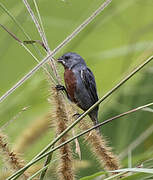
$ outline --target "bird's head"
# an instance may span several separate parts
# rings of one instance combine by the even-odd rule
[[[67,53],[63,55],[59,58],[58,59],[57,61],[62,64],[65,68],[71,69],[75,66],[79,64],[82,65],[86,65],[85,62],[81,56],[75,53],[70,52],[68,53]]]

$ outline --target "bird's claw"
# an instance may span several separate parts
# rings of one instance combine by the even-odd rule
[[[75,117],[79,118],[81,115],[82,114],[76,113],[72,116]]]
[[[54,87],[59,91],[62,90],[62,91],[65,90],[65,87],[62,85],[59,84]]]

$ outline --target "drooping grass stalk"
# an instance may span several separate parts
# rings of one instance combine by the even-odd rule
[[[97,131],[91,131],[91,132],[86,134],[85,138],[85,142],[88,144],[89,144],[91,150],[93,154],[98,160],[100,163],[101,167],[105,169],[106,170],[112,170],[119,169],[120,165],[117,155],[115,155],[112,151],[111,147],[109,147],[106,138],[101,134],[97,133]],[[82,120],[84,121],[80,121],[79,128],[80,130],[84,131],[92,127],[92,122],[87,119]],[[71,115],[71,119],[76,112],[74,111],[76,111],[70,103],[70,105],[66,107],[69,109]]]
[[[10,168],[13,172],[20,169],[24,167],[24,160],[14,151],[9,148],[9,144],[5,135],[3,134],[5,133],[0,132],[0,154],[3,159],[4,162],[6,166],[10,171]],[[22,177],[23,179],[27,179],[29,176],[28,174],[24,172]]]
[[[0,6],[3,11],[10,17],[17,26],[29,41],[30,40],[32,39],[30,37],[24,29],[16,19],[4,5],[0,2]],[[39,56],[42,57],[41,53],[37,47],[33,44],[33,45],[35,49],[37,53],[38,51]]]
[[[39,61],[34,55],[24,44],[24,42],[23,42],[14,34],[10,31],[4,26],[1,24],[0,25],[12,38],[13,36],[13,40],[14,39],[28,52],[34,59],[38,64],[39,62]],[[48,75],[51,80],[51,82],[52,80],[55,85],[56,83],[53,77],[51,76],[46,67],[42,66],[42,67],[47,75]]]
[[[55,107],[54,111],[55,111],[54,125],[56,126],[57,135],[61,134],[67,127],[68,121],[69,120],[68,117],[66,108],[67,108],[65,101],[65,100],[62,96],[62,95],[59,91],[58,92],[54,86],[52,89],[52,103]],[[59,161],[57,169],[57,175],[59,180],[74,180],[74,174],[73,165],[71,148],[70,144],[67,144],[65,145],[59,149]],[[63,143],[64,142],[68,139],[69,134],[66,134],[62,137],[61,137],[58,143],[59,144]]]
[[[68,43],[80,32],[93,20],[96,16],[100,13],[110,4],[112,0],[106,0],[93,14],[89,17],[78,27],[61,43],[46,57],[28,73],[22,78],[11,88],[4,94],[0,97],[0,102],[4,101],[7,97],[11,94],[20,86],[27,80],[37,71],[47,62],[49,61],[49,58],[53,57],[56,53]]]
[[[22,173],[32,165],[40,160],[49,154],[55,151],[60,148],[66,144],[83,135],[98,127],[102,126],[113,121],[117,119],[125,116],[138,111],[143,109],[144,108],[148,107],[153,106],[153,102],[142,106],[140,106],[138,107],[123,113],[108,119],[101,123],[100,123],[97,125],[88,129],[85,131],[79,134],[74,137],[71,138],[65,142],[53,148],[49,151],[43,154],[37,158],[32,160],[33,161],[31,161],[24,167],[15,173],[6,180],[14,180],[19,177]]]
[[[100,135],[95,131],[91,131],[91,132],[86,134],[86,140],[87,144],[89,144],[93,154],[99,161],[101,165],[101,167],[105,169],[106,170],[115,170],[120,168],[118,157],[114,154],[113,155],[112,149],[113,148],[109,147],[107,142],[101,133]],[[87,121],[81,121],[80,124],[81,129],[85,131],[91,127]]]
[[[0,1],[0,6],[4,11],[4,13],[5,11],[7,15],[8,13],[8,15],[13,21],[17,26],[23,33],[28,40],[31,40],[30,36],[26,33],[24,29],[16,19],[9,11]]]

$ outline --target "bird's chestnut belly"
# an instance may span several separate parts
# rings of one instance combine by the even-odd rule
[[[74,96],[76,88],[76,80],[75,75],[71,70],[67,69],[65,69],[64,75],[64,79],[67,91],[69,96],[71,100],[72,101],[76,103],[76,100]]]

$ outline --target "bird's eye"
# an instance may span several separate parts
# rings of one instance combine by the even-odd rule
[[[71,56],[65,56],[65,58],[67,61],[70,57]]]

